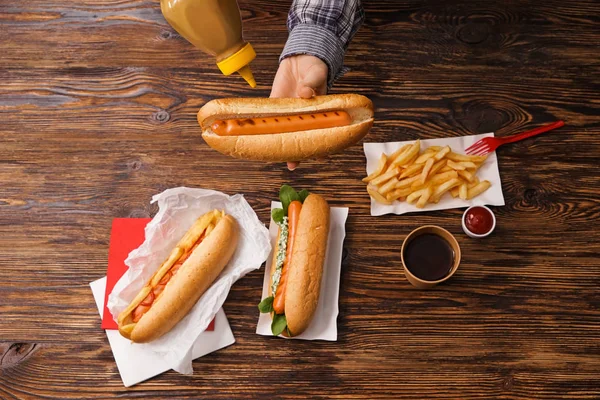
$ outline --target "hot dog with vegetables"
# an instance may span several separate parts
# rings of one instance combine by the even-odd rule
[[[169,332],[180,320],[184,318],[229,262],[236,249],[238,238],[238,225],[234,218],[223,211],[213,210],[199,217],[171,252],[169,256],[161,265],[125,310],[120,313],[117,319],[120,334],[136,343],[150,342]]]
[[[314,97],[310,99],[280,98],[236,98],[211,100],[199,110],[197,117],[202,129],[202,136],[209,146],[224,154],[243,159],[266,161],[298,161],[306,159],[320,157],[343,150],[361,140],[369,131],[373,123],[373,103],[366,97],[356,94],[340,94]]]
[[[277,240],[273,256],[269,289],[269,296],[261,301],[258,307],[261,313],[271,313],[272,319],[271,330],[274,335],[297,336],[306,330],[310,324],[318,304],[329,231],[330,211],[328,203],[320,196],[304,190],[297,192],[288,185],[283,185],[280,191],[281,208],[272,210],[272,218],[279,227]]]

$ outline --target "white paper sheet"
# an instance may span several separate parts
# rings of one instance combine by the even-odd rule
[[[422,210],[408,203],[395,201],[392,205],[381,204],[371,198],[371,216],[377,216],[388,214],[402,214],[410,212],[420,212],[467,207],[473,205],[488,205],[501,206],[505,205],[501,184],[496,153],[490,153],[487,159],[477,172],[477,177],[481,180],[487,180],[491,182],[491,187],[485,192],[471,200],[466,201],[459,198],[452,198],[448,193],[436,204],[427,204]],[[415,141],[405,141],[403,142],[364,143],[363,147],[367,160],[367,175],[376,170],[382,153],[390,154],[406,144],[413,143]],[[450,146],[454,152],[464,154],[465,149],[484,137],[494,136],[494,133],[481,134],[451,138],[431,139],[421,140],[421,149],[431,146]],[[369,194],[365,191],[365,196]]]
[[[226,267],[213,284],[203,295],[187,316],[168,333],[151,343],[140,345],[161,355],[170,367],[180,373],[193,374],[191,349],[198,336],[203,332],[222,306],[232,285],[239,279],[251,271],[259,268],[266,259],[271,249],[268,230],[259,220],[256,214],[241,194],[229,196],[217,191],[181,187],[167,190],[153,197],[152,203],[158,202],[159,211],[145,229],[145,241],[141,246],[131,252],[125,262],[130,268],[117,283],[109,297],[108,308],[115,319],[127,306],[160,265],[198,217],[213,209],[223,209],[235,218],[240,228],[240,234],[236,252]]]
[[[121,336],[117,330],[105,330],[112,351],[122,380],[125,387],[131,386],[160,374],[170,369],[169,364],[156,353],[132,342]],[[234,337],[223,309],[220,309],[215,318],[215,330],[201,333],[194,344],[192,350],[192,359],[195,359],[235,343]],[[106,277],[90,283],[93,294],[101,319],[103,315],[103,303],[106,284]]]
[[[345,224],[348,214],[348,208],[330,207],[330,227],[319,301],[314,315],[310,325],[302,334],[291,339],[337,341],[337,317],[339,312],[338,305],[341,267],[343,244],[345,236]],[[271,314],[260,314],[256,332],[261,335],[272,336],[271,327]],[[268,297],[273,253],[268,259],[266,264],[263,285],[262,298]],[[277,240],[278,228],[277,224],[271,218],[269,231],[273,250]],[[280,202],[272,202],[271,209],[282,207]]]

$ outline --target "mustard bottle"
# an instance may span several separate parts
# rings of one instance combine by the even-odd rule
[[[161,9],[165,18],[178,33],[202,51],[216,57],[217,66],[225,76],[237,72],[244,78],[251,87],[256,87],[256,82],[251,71],[249,63],[257,56],[251,44],[244,41],[242,35],[242,28],[240,11],[236,0],[161,0]]]

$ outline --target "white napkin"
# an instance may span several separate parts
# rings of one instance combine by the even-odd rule
[[[171,368],[181,373],[189,374],[193,373],[191,348],[198,337],[206,328],[223,304],[231,287],[237,280],[253,270],[258,269],[267,257],[271,249],[268,231],[242,195],[229,196],[217,191],[181,187],[167,190],[153,197],[152,203],[158,202],[159,211],[145,229],[145,242],[137,249],[133,250],[124,262],[130,268],[117,283],[108,299],[108,308],[115,319],[126,307],[144,285],[199,216],[213,209],[223,209],[235,218],[240,228],[240,235],[236,251],[229,263],[213,284],[203,295],[187,316],[168,333],[151,343],[138,345],[161,355]]]
[[[131,386],[169,370],[168,364],[157,354],[138,345],[132,343],[121,335],[117,330],[105,330],[110,345],[122,380],[125,387]],[[214,331],[205,331],[199,335],[192,349],[192,358],[195,359],[233,344],[235,340],[224,311],[220,309],[216,315]],[[103,303],[106,284],[106,277],[90,283],[93,295],[102,320],[104,310]]]
[[[491,187],[483,193],[468,201],[457,198],[452,198],[448,193],[436,204],[427,204],[423,209],[419,209],[415,205],[396,201],[390,205],[381,204],[371,198],[371,216],[377,216],[388,214],[402,214],[410,212],[421,212],[466,207],[473,205],[488,205],[501,206],[505,205],[501,184],[496,153],[489,154],[485,162],[479,169],[475,175],[482,181],[487,180],[491,182]],[[414,143],[414,141],[406,141],[402,142],[364,143],[364,150],[367,160],[367,175],[376,170],[382,153],[390,154],[397,150],[405,144]],[[482,134],[452,138],[431,139],[421,140],[421,149],[431,146],[450,146],[453,152],[464,154],[465,149],[484,137],[494,136],[494,132]],[[365,191],[365,196],[369,194]]]
[[[345,224],[348,214],[348,208],[330,207],[330,227],[320,294],[317,308],[310,325],[302,334],[291,338],[294,339],[337,341],[337,329],[338,303],[343,243],[345,236]],[[256,333],[262,335],[273,336],[271,329],[271,315],[260,313]],[[271,254],[266,264],[263,284],[262,299],[268,297],[273,254]],[[278,226],[271,218],[269,231],[273,250],[277,240]],[[280,202],[272,202],[271,209],[283,207]]]

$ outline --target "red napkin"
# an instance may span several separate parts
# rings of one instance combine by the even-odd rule
[[[152,220],[149,218],[113,218],[110,240],[108,260],[107,279],[104,303],[104,310],[101,328],[106,329],[118,329],[117,323],[113,320],[112,315],[106,306],[109,295],[117,282],[128,269],[124,262],[131,251],[139,247],[143,242],[145,238],[145,226]],[[214,331],[214,319],[205,330],[210,331]]]

